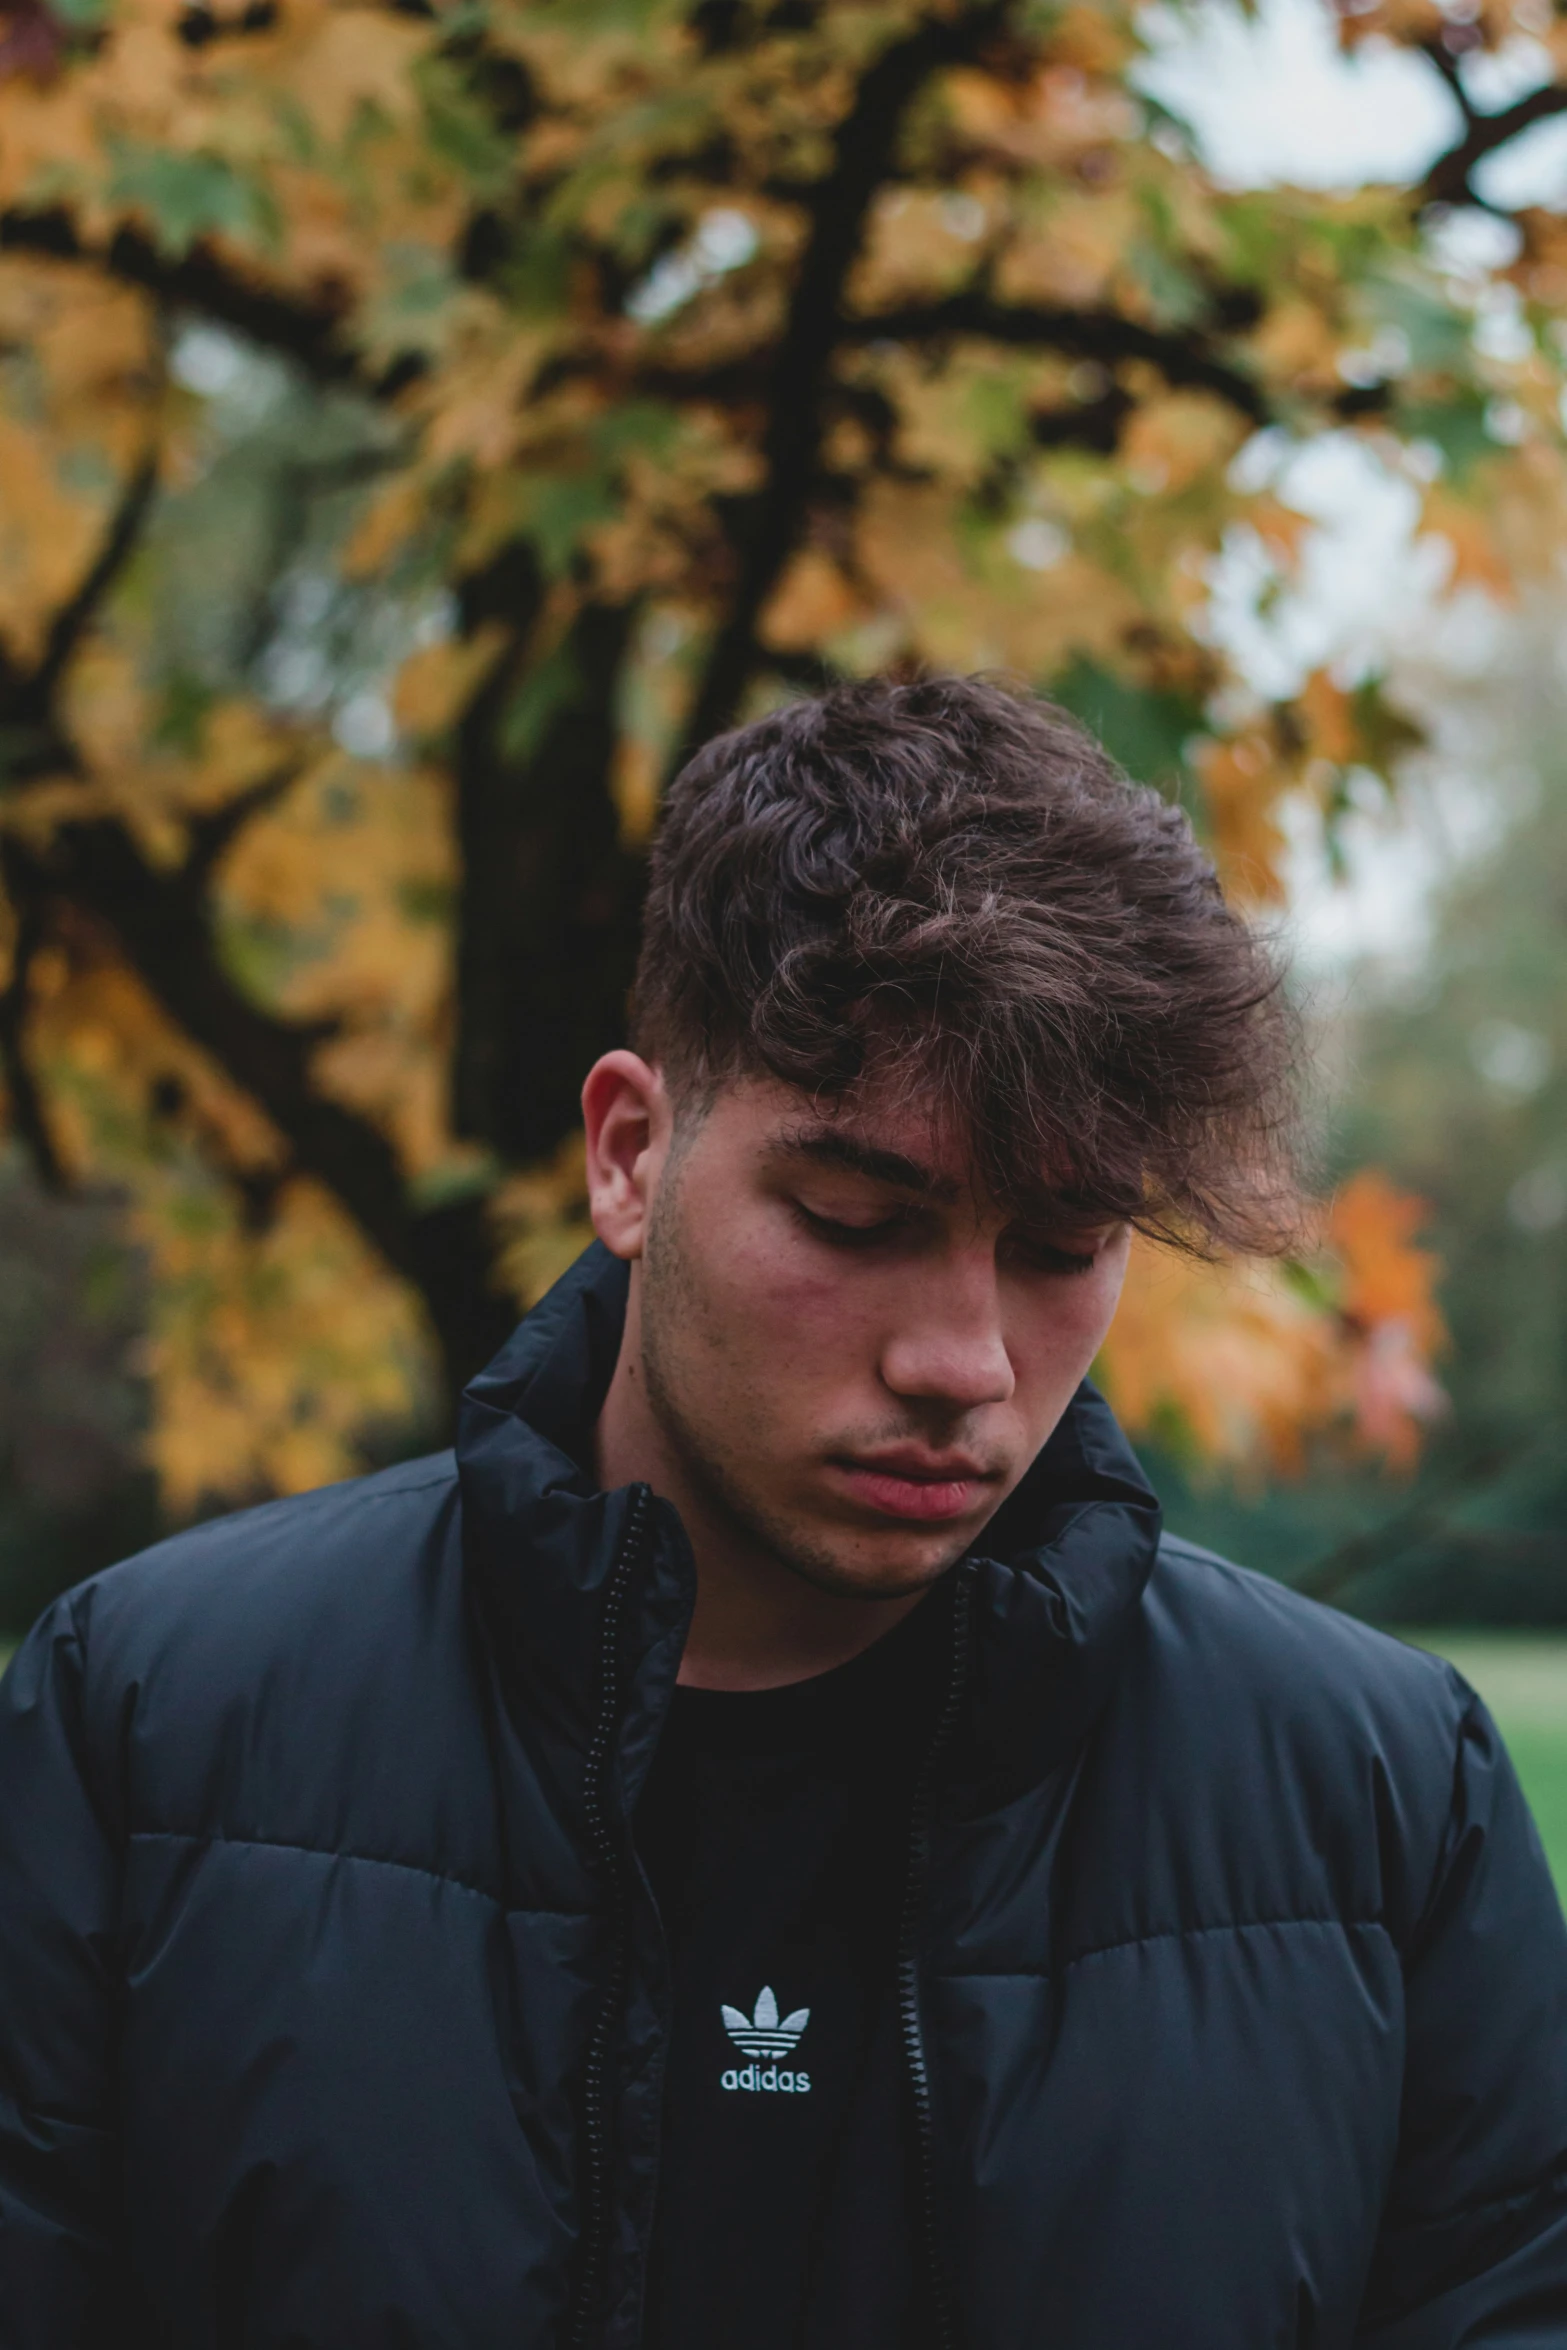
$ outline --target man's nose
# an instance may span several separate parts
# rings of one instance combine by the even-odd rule
[[[1003,1332],[999,1291],[993,1254],[987,1249],[959,1253],[942,1264],[923,1267],[910,1283],[910,1294],[882,1354],[882,1377],[887,1387],[897,1396],[938,1401],[962,1410],[1011,1399],[1016,1380]]]

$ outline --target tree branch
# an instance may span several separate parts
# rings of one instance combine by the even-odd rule
[[[466,585],[463,618],[470,629],[493,615],[519,631],[512,652],[498,659],[458,723],[456,747],[457,817],[462,880],[457,929],[457,1033],[453,1062],[453,1105],[456,1128],[514,1163],[546,1156],[578,1125],[582,1072],[621,1038],[636,949],[643,860],[623,844],[612,782],[619,685],[633,635],[636,607],[586,603],[550,654],[530,657],[524,629],[545,588],[531,550],[520,548]]]
[[[72,596],[55,614],[41,659],[27,681],[27,697],[40,713],[48,709],[56,686],[73,652],[135,549],[158,482],[157,451],[149,450],[133,473],[116,508],[100,550]]]
[[[112,821],[90,821],[61,826],[43,848],[14,837],[7,845],[22,902],[41,906],[58,896],[81,908],[116,939],[127,960],[168,1015],[259,1105],[285,1138],[294,1168],[330,1189],[392,1269],[413,1283],[425,1301],[454,1385],[470,1374],[503,1340],[515,1316],[491,1287],[482,1200],[472,1199],[420,1215],[413,1211],[393,1146],[374,1126],[314,1090],[310,1066],[323,1032],[319,1025],[285,1022],[259,1008],[235,986],[215,948],[201,860],[169,873],[154,869]]]
[[[1016,346],[1045,348],[1107,366],[1138,359],[1156,367],[1171,385],[1210,391],[1255,424],[1270,422],[1269,404],[1254,379],[1219,358],[1202,337],[1148,327],[1112,311],[1082,311],[1052,306],[999,304],[983,293],[962,293],[934,303],[906,305],[896,310],[852,317],[841,324],[838,337],[843,343],[924,342],[959,336]]]
[[[1037,447],[1084,447],[1106,456],[1115,454],[1121,428],[1136,403],[1132,395],[1120,387],[1113,385],[1098,398],[1075,407],[1061,407],[1036,412],[1030,422],[1030,436]]]
[[[1416,47],[1434,67],[1447,85],[1466,124],[1472,124],[1477,119],[1476,111],[1463,81],[1458,59],[1440,36],[1417,43]]]
[[[70,1189],[69,1178],[54,1141],[42,1093],[28,1056],[26,1035],[32,962],[43,939],[44,927],[38,902],[19,881],[8,846],[0,848],[0,868],[16,917],[16,933],[10,981],[0,996],[0,1068],[3,1072],[14,1131],[26,1151],[43,1190],[63,1197]]]
[[[47,1187],[61,1189],[66,1178],[25,1048],[28,973],[52,902],[64,899],[108,932],[164,1011],[262,1108],[287,1143],[292,1171],[310,1174],[329,1188],[392,1268],[419,1288],[443,1351],[451,1392],[501,1344],[515,1316],[490,1283],[491,1248],[480,1197],[415,1214],[392,1145],[376,1128],[314,1090],[310,1065],[329,1027],[278,1020],[252,1003],[231,981],[216,947],[207,892],[212,870],[242,827],[285,790],[297,769],[289,760],[193,825],[190,856],[172,873],[148,865],[130,837],[111,820],[90,820],[60,826],[43,846],[14,834],[0,841],[0,874],[18,911],[19,935],[12,980],[0,998],[0,1057],[15,1125]],[[80,765],[54,718],[54,696],[66,665],[138,541],[157,477],[151,456],[127,484],[91,569],[55,619],[40,661],[28,673],[0,672],[0,723],[13,737],[12,776]],[[253,1213],[255,1186],[240,1182]]]
[[[1483,1441],[1438,1474],[1434,1481],[1374,1527],[1348,1538],[1289,1577],[1291,1588],[1319,1600],[1332,1602],[1361,1572],[1404,1554],[1416,1543],[1440,1529],[1449,1506],[1494,1482],[1529,1446],[1529,1439],[1498,1443]]]
[[[1552,83],[1527,93],[1510,106],[1489,114],[1476,112],[1462,90],[1455,67],[1450,73],[1428,45],[1425,52],[1438,64],[1464,111],[1466,126],[1463,137],[1436,159],[1429,169],[1419,191],[1421,205],[1482,203],[1472,184],[1472,174],[1486,158],[1536,124],[1567,112],[1567,85]]]
[[[187,308],[230,327],[253,342],[294,361],[321,383],[352,383],[373,394],[385,390],[387,381],[367,378],[360,356],[340,339],[346,305],[340,298],[305,299],[278,294],[226,265],[202,244],[178,259],[165,254],[143,232],[123,225],[101,249],[84,240],[66,208],[16,208],[0,213],[0,251],[24,252],[95,267],[175,308]]]
[[[822,439],[821,395],[837,340],[845,285],[860,250],[869,209],[890,162],[910,105],[935,69],[973,51],[1002,22],[1003,9],[987,6],[954,25],[928,24],[888,48],[863,76],[854,103],[838,129],[832,166],[809,198],[812,223],[768,389],[769,411],[763,446],[764,487],[737,518],[738,574],[727,614],[717,634],[691,714],[681,759],[731,718],[756,660],[756,629],[762,608],[799,536]]]
[[[218,863],[246,825],[272,805],[282,796],[301,772],[301,763],[294,758],[282,762],[220,807],[191,818],[188,823],[190,845],[182,875],[191,890],[204,889]]]
[[[55,693],[68,661],[136,548],[157,483],[157,452],[149,450],[128,481],[114,510],[98,553],[70,598],[55,614],[40,658],[30,670],[15,669],[0,655],[0,784],[16,785],[32,776],[73,769],[77,763],[73,751],[61,738],[52,713]]]
[[[805,650],[768,647],[761,657],[766,669],[788,683],[811,695],[820,694],[843,682],[846,674],[823,655]]]

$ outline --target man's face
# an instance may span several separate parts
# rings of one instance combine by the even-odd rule
[[[648,1401],[687,1474],[738,1528],[818,1587],[861,1599],[903,1596],[932,1582],[970,1546],[1054,1429],[1108,1329],[1125,1275],[1127,1227],[1059,1219],[1020,1225],[975,1196],[962,1146],[907,1108],[879,1113],[865,1103],[824,1117],[805,1097],[772,1082],[725,1085],[706,1112],[689,1111],[648,1159],[649,1211],[635,1294]]]

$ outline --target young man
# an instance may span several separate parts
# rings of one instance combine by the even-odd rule
[[[0,2339],[22,2350],[1082,2350],[1560,2350],[1567,2341],[1567,1940],[1528,1815],[1484,1709],[1446,1666],[1160,1535],[1157,1503],[1085,1375],[1110,1322],[1134,1225],[1199,1242],[1277,1242],[1289,1204],[1280,1137],[1289,1040],[1272,973],[1176,813],[1128,784],[1061,714],[973,680],[849,688],[713,743],[675,786],[656,857],[630,1050],[601,1060],[583,1095],[598,1240],[467,1393],[457,1453],[195,1530],[79,1588],[44,1618],[0,1699]]]

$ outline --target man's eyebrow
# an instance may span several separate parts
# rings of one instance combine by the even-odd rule
[[[778,1147],[784,1154],[859,1175],[932,1201],[949,1202],[959,1198],[962,1187],[956,1179],[942,1175],[902,1154],[875,1145],[837,1127],[827,1126],[792,1129],[780,1137]]]

